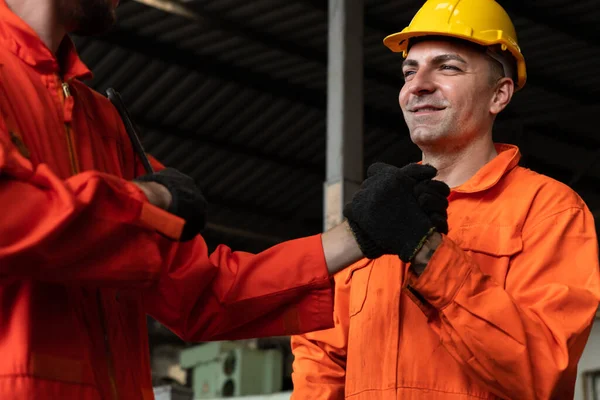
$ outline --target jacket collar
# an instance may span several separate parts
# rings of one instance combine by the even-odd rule
[[[18,16],[11,11],[4,0],[0,0],[0,46],[4,47],[41,73],[51,73],[62,74],[64,80],[69,80],[75,78],[82,80],[92,78],[92,73],[81,60],[70,37],[67,34],[61,44],[61,49],[62,65],[60,65],[56,57],[44,43],[32,28],[28,25]]]
[[[492,187],[505,175],[511,170],[519,164],[521,154],[517,146],[506,144],[495,144],[498,155],[484,166],[473,176],[466,182],[452,190],[461,193],[474,193],[486,190]]]

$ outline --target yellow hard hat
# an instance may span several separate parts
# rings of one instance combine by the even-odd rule
[[[420,36],[448,36],[466,40],[485,46],[499,45],[502,51],[509,51],[516,61],[517,72],[516,70],[517,81],[515,85],[517,90],[521,89],[526,81],[526,68],[525,61],[518,44],[516,32],[513,23],[504,9],[495,0],[428,0],[417,13],[408,26],[400,32],[389,35],[382,41],[388,48],[395,52],[402,52],[405,58],[407,54],[409,39]]]

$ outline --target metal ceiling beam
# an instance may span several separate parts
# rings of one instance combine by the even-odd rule
[[[243,21],[233,21],[224,17],[220,14],[203,9],[201,4],[197,3],[189,3],[189,7],[184,5],[178,1],[172,0],[133,0],[133,1],[171,13],[195,21],[203,27],[209,27],[216,30],[225,31],[239,37],[246,38],[250,41],[263,44],[266,47],[288,54],[304,58],[305,60],[314,62],[326,67],[328,57],[326,52],[302,46],[290,41],[282,40],[273,35],[265,33],[243,26]],[[365,78],[385,86],[399,87],[402,83],[401,77],[388,74],[368,68],[364,68],[364,74]],[[326,10],[328,4],[324,2]]]
[[[113,46],[124,48],[130,51],[142,54],[150,58],[162,60],[170,64],[222,79],[224,81],[231,81],[264,93],[268,93],[295,103],[300,103],[325,113],[326,107],[326,97],[321,91],[309,89],[282,80],[274,79],[267,74],[253,71],[217,61],[213,58],[204,55],[192,54],[188,51],[177,47],[172,43],[164,43],[139,34],[133,30],[120,27],[116,27],[108,33],[99,36],[95,39],[106,42]],[[400,114],[397,115],[365,105],[365,120],[366,124],[386,129],[392,132],[404,132],[405,128]]]
[[[222,138],[215,132],[208,131],[203,128],[199,130],[185,130],[178,126],[164,123],[163,114],[153,114],[137,111],[131,102],[129,108],[136,122],[143,132],[158,131],[165,135],[176,136],[189,141],[191,146],[193,142],[221,151],[226,151],[233,157],[240,156],[246,159],[251,158],[263,160],[274,164],[278,167],[287,168],[309,176],[314,176],[316,180],[322,181],[324,177],[324,169],[320,164],[316,164],[264,151],[263,149],[234,143]],[[99,79],[103,72],[100,68],[94,77],[93,87],[102,93],[104,88],[113,86],[113,79],[116,71],[106,71],[106,79]],[[125,87],[121,94],[127,102],[127,88]],[[85,43],[91,39],[81,40],[77,37],[76,44]],[[111,81],[107,82],[110,74]]]
[[[131,0],[138,3],[161,10],[165,12],[180,16],[200,22],[206,22],[200,18],[197,14],[192,11],[182,3],[178,1],[170,0]]]
[[[240,165],[267,165],[272,172],[267,177],[259,178],[253,175],[254,185],[264,185],[273,180],[269,176],[286,176],[293,180],[274,181],[279,184],[272,187],[268,185],[269,190],[275,190],[280,193],[278,198],[293,196],[284,206],[273,209],[264,209],[246,203],[245,208],[252,208],[254,213],[274,215],[279,208],[282,219],[289,218],[288,213],[282,210],[291,207],[300,207],[310,194],[316,190],[302,191],[302,187],[316,188],[323,182],[323,174],[313,174],[272,163],[258,157],[253,157],[234,152],[226,147],[217,148],[206,145],[203,140],[190,138],[179,134],[177,130],[159,131],[155,128],[147,130],[142,140],[148,152],[166,164],[174,167],[192,176],[202,187],[206,187],[207,194],[214,197],[214,192],[222,192],[225,188],[230,175],[223,176],[218,179],[210,175],[208,179],[203,175],[221,164],[231,164],[231,175],[240,174],[244,176],[245,170],[238,169]],[[217,158],[204,163],[203,158],[207,154]],[[308,213],[303,210],[296,210],[306,218]],[[257,197],[263,196],[264,192],[259,190]],[[219,204],[225,204],[223,199],[219,199]],[[237,184],[234,180],[232,184]]]
[[[180,137],[185,140],[191,145],[195,142],[200,145],[212,148],[221,151],[225,151],[233,157],[252,158],[272,163],[279,167],[288,168],[309,176],[313,176],[317,180],[323,180],[324,176],[324,172],[322,168],[314,165],[297,161],[262,151],[257,149],[235,144],[223,139],[218,139],[216,134],[208,133],[204,131],[200,132],[185,131],[178,127],[161,123],[159,118],[153,119],[143,115],[135,114],[133,116],[143,132],[158,131],[165,135]]]

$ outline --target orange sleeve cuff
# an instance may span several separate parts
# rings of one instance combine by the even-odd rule
[[[129,192],[129,194],[142,204],[139,216],[138,223],[149,230],[154,230],[171,239],[176,241],[180,238],[185,222],[185,220],[149,203],[147,197],[139,187],[127,181],[126,188]]]
[[[173,240],[179,240],[185,223],[185,220],[151,204],[146,202],[142,206],[139,221],[142,225],[150,229],[153,229],[167,237]]]
[[[419,306],[427,315],[431,312],[431,307],[441,311],[453,301],[468,276],[472,270],[471,262],[465,252],[448,237],[444,236],[442,242],[433,255],[423,273],[419,276],[410,270],[408,274],[404,285],[408,294]]]
[[[308,255],[313,262],[306,263],[306,272],[307,276],[314,276],[314,288],[304,301],[301,302],[298,307],[298,319],[299,325],[294,332],[307,332],[321,330],[330,328],[334,326],[333,318],[334,298],[334,278],[329,275],[323,248],[321,234],[317,234],[300,240],[306,240],[306,245],[305,249]]]

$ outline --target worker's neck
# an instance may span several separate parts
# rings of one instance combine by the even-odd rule
[[[490,135],[486,135],[468,144],[467,146],[447,152],[423,153],[423,163],[432,165],[437,168],[438,172],[436,179],[444,182],[451,188],[457,187],[463,184],[473,176],[485,165],[494,158],[497,154],[495,147]]]
[[[9,8],[33,29],[44,43],[55,55],[66,33],[65,27],[60,22],[57,2],[52,0],[5,0]]]

